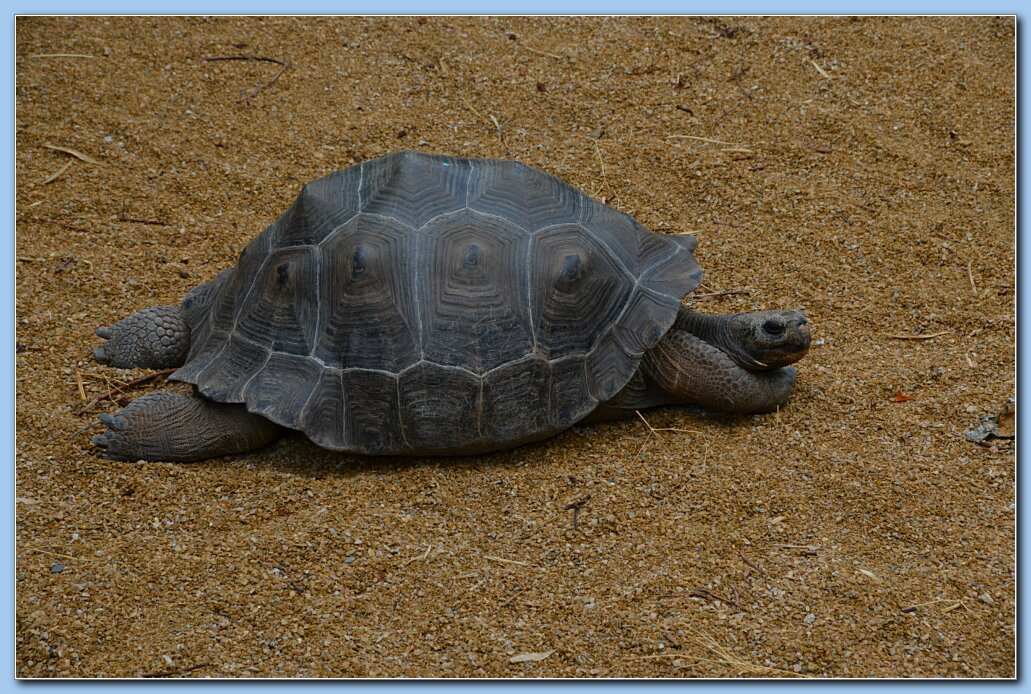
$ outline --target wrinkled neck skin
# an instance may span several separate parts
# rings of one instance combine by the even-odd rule
[[[685,331],[716,347],[725,353],[740,367],[752,371],[760,371],[769,369],[766,365],[756,361],[754,357],[742,348],[744,336],[741,332],[741,323],[736,319],[743,314],[708,315],[697,313],[682,307],[674,324],[674,328]]]

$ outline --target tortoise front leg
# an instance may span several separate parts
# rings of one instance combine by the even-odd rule
[[[103,457],[112,460],[139,460],[187,462],[251,451],[268,445],[282,433],[282,427],[260,416],[247,412],[245,405],[219,403],[199,397],[186,397],[170,392],[155,392],[139,398],[114,415],[104,414],[99,419],[109,430],[93,437],[93,443],[103,450]]]
[[[646,378],[660,387],[674,402],[699,405],[708,409],[734,413],[758,413],[772,411],[786,402],[796,379],[796,369],[787,366],[768,371],[752,371],[742,368],[723,351],[688,332],[674,328],[652,349],[645,353],[641,367]]]
[[[126,317],[108,328],[97,329],[96,334],[108,341],[104,346],[94,350],[94,356],[98,362],[120,368],[168,368],[182,366],[186,359],[190,344],[190,329],[183,319],[178,306],[155,306]]]

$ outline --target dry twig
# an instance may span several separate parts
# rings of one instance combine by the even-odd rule
[[[204,662],[190,667],[172,669],[142,674],[142,678],[161,678],[190,673],[201,668],[211,666],[212,663],[208,662]]]
[[[564,510],[573,510],[573,518],[572,525],[573,529],[576,529],[578,525],[578,515],[583,506],[590,500],[592,496],[590,493],[578,500],[565,505]]]
[[[278,80],[291,65],[287,62],[280,59],[263,56],[251,55],[221,55],[219,56],[207,56],[202,59],[206,61],[244,61],[248,60],[274,63],[280,66],[279,70],[275,74],[269,81],[257,85],[248,90],[240,100],[245,103],[249,103],[251,99],[263,90],[268,88]]]
[[[768,574],[758,565],[749,560],[743,553],[739,551],[739,555],[742,561],[765,577],[768,577]]]
[[[177,370],[177,368],[169,368],[147,374],[131,380],[127,382],[116,386],[106,393],[96,397],[86,405],[81,407],[76,410],[76,414],[83,414],[102,402],[107,401],[114,401],[119,397],[125,395],[127,391],[133,388],[147,383],[156,379],[169,376]]]
[[[726,604],[733,605],[739,612],[745,612],[746,610],[740,606],[738,602],[732,599],[726,598],[712,592],[706,589],[700,588],[696,588],[691,591],[688,596],[710,601],[718,600]]]
[[[948,334],[949,331],[942,331],[937,333],[922,335],[889,334],[884,334],[885,337],[903,340],[918,340],[916,341],[926,340],[942,336]]]

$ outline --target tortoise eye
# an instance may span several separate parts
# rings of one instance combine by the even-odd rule
[[[770,335],[777,337],[783,335],[785,331],[785,327],[782,322],[770,319],[763,324],[763,330]]]

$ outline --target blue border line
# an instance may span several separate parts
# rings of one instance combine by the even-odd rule
[[[8,47],[0,66],[0,96],[5,102],[1,120],[9,137],[2,143],[3,159],[9,163],[3,171],[3,198],[8,224],[4,231],[3,250],[12,275],[1,291],[0,324],[7,327],[2,350],[7,357],[0,371],[0,387],[9,395],[3,402],[4,423],[2,433],[8,474],[2,478],[3,499],[7,511],[0,538],[0,553],[13,560],[3,577],[3,600],[0,604],[8,628],[0,630],[0,681],[13,682],[14,672],[14,432],[15,259],[14,226],[14,20],[16,14],[140,14],[139,2],[109,1],[90,3],[86,12],[80,2],[20,2],[9,3],[2,34]],[[729,0],[719,3],[640,2],[633,4],[600,0],[596,2],[527,0],[517,5],[491,6],[480,0],[448,0],[427,5],[399,0],[382,0],[372,9],[379,14],[462,14],[491,12],[499,14],[661,14],[665,13],[704,14],[1019,14],[1016,2],[959,3],[927,0],[872,1],[845,6],[816,0],[795,0],[774,4],[743,0]],[[148,9],[148,14],[316,14],[359,13],[363,9],[352,4],[310,0],[287,5],[259,0],[255,2],[201,2],[187,0]],[[530,686],[551,689],[568,686],[605,688],[639,686],[639,683],[597,682],[475,682],[403,683],[389,682],[328,683],[362,691],[392,691],[411,688],[478,687],[505,690]],[[654,682],[643,686],[689,688],[693,691],[725,691],[757,686],[794,686],[800,682]],[[110,686],[111,682],[54,681],[50,682],[15,682],[16,686],[38,689]],[[1027,113],[1026,70],[1023,50],[1018,43],[1019,113]],[[904,686],[897,681],[810,683],[819,686],[877,687],[880,693]],[[973,689],[1015,686],[1011,683],[935,681],[927,686],[950,685]],[[1027,265],[1024,216],[1018,213],[1018,269]],[[1026,343],[1024,304],[1018,281],[1018,344]],[[1023,199],[1029,170],[1026,162],[1018,157],[1018,200]],[[1018,675],[1026,662],[1027,638],[1020,638],[1018,645]],[[291,686],[289,682],[254,683],[246,682],[231,685],[248,687]],[[150,684],[136,681],[118,684],[119,691],[141,689]],[[1018,537],[1024,537],[1027,515],[1018,506]],[[1027,418],[1021,402],[1017,410],[1020,432],[1026,431]],[[1022,354],[1018,356],[1018,384],[1026,385]],[[1018,118],[1018,141],[1023,141],[1027,133],[1026,121]],[[1029,579],[1019,570],[1019,594],[1025,593]],[[1018,633],[1023,633],[1024,611],[1018,603]],[[162,681],[161,686],[190,686],[187,682]],[[1018,15],[1018,40],[1022,23]]]

